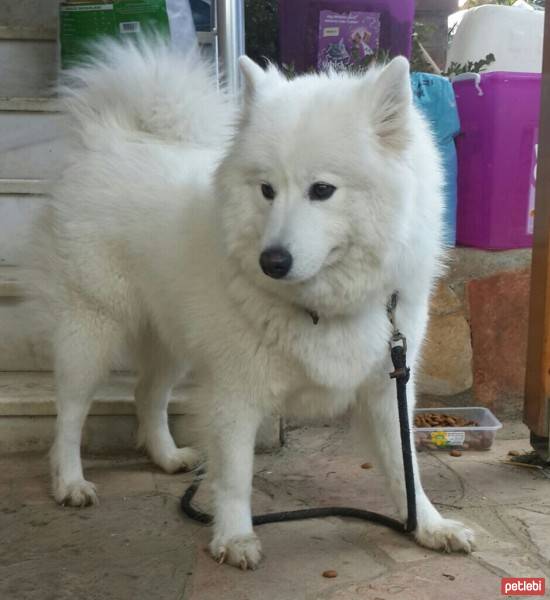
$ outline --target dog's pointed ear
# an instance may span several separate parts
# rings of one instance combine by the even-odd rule
[[[398,149],[406,145],[409,138],[410,118],[412,103],[412,93],[410,79],[410,68],[408,60],[404,57],[400,56],[395,58],[382,69],[374,83],[374,89],[372,93],[372,115],[375,131],[385,145]]]
[[[260,84],[266,77],[266,72],[258,65],[246,55],[242,55],[239,59],[239,65],[244,81],[244,95],[245,103],[248,104],[254,96]]]

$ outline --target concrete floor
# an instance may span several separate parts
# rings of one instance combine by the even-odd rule
[[[425,486],[432,499],[444,514],[463,520],[477,530],[478,548],[471,556],[442,554],[417,547],[411,539],[370,523],[335,518],[263,526],[258,529],[266,556],[256,572],[243,572],[227,566],[218,566],[205,552],[210,530],[181,517],[178,508],[179,497],[190,480],[190,475],[164,475],[139,455],[113,458],[89,458],[84,462],[88,477],[98,485],[101,503],[100,507],[79,509],[56,507],[48,495],[47,463],[44,455],[20,454],[0,458],[0,599],[5,600],[375,600],[488,600],[501,598],[499,581],[502,576],[529,576],[550,577],[550,480],[540,471],[503,464],[509,450],[529,450],[525,429],[519,425],[505,428],[489,452],[466,452],[458,459],[443,452],[423,453],[420,460]],[[379,471],[359,467],[370,458],[353,456],[349,436],[344,427],[310,427],[289,431],[287,446],[275,454],[257,456],[254,501],[255,512],[328,504],[359,506],[382,512],[391,512]],[[321,573],[329,568],[337,571],[337,578],[325,579]],[[205,489],[197,500],[205,502]]]

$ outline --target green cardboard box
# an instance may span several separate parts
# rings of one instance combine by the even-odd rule
[[[87,55],[89,43],[103,36],[108,36],[121,39],[138,36],[154,32],[166,37],[170,37],[170,28],[165,0],[115,0],[111,2],[65,2],[60,4],[59,23],[59,32],[61,67],[65,69],[78,63]]]

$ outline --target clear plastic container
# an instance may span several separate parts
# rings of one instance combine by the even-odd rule
[[[491,448],[498,429],[502,428],[502,423],[496,418],[490,410],[484,407],[463,407],[459,408],[435,408],[415,409],[414,414],[431,413],[462,417],[467,420],[477,421],[478,426],[446,427],[431,427],[421,428],[413,427],[416,450],[454,449],[463,450],[487,450]]]

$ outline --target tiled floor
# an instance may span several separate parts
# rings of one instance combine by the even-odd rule
[[[441,554],[417,547],[411,539],[373,524],[335,518],[263,526],[258,529],[266,556],[257,571],[247,572],[216,564],[205,551],[210,531],[181,517],[178,508],[179,497],[190,479],[189,475],[166,476],[139,456],[87,459],[87,476],[98,485],[102,505],[84,510],[56,507],[49,497],[46,457],[27,454],[0,458],[0,599],[5,600],[329,600],[499,600],[501,576],[550,576],[550,480],[542,472],[503,464],[509,450],[529,449],[524,427],[506,428],[490,452],[466,453],[455,459],[444,452],[421,455],[423,478],[430,496],[443,513],[465,521],[477,531],[478,548],[471,556]],[[327,504],[356,506],[382,512],[391,511],[379,471],[359,468],[370,457],[354,456],[349,435],[343,427],[312,427],[289,432],[287,447],[274,454],[257,456],[254,498],[255,512]],[[338,572],[332,580],[321,576],[329,568]],[[206,490],[201,490],[198,502],[206,502]]]

